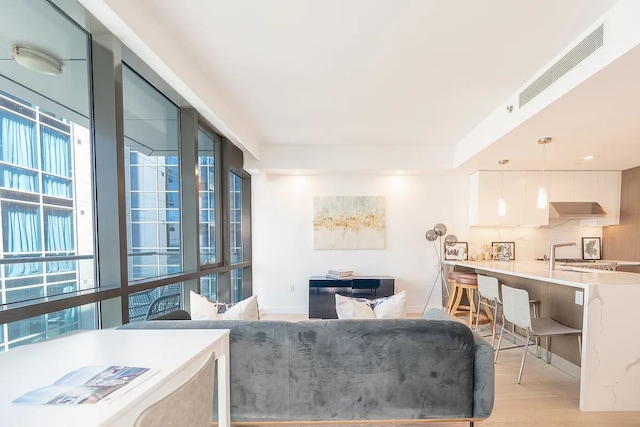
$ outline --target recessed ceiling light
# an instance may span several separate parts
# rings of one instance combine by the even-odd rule
[[[58,75],[62,73],[61,61],[37,50],[18,46],[13,46],[13,59],[19,64],[27,69],[48,75]]]
[[[299,170],[295,170],[293,173],[297,175],[301,174],[301,171]]]
[[[588,155],[583,158],[585,160],[590,160],[594,159],[594,156],[592,155]]]

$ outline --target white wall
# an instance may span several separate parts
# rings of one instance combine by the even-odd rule
[[[261,308],[266,313],[308,313],[308,278],[313,275],[324,275],[329,268],[353,269],[356,275],[388,275],[396,277],[396,291],[407,290],[408,312],[421,312],[434,285],[438,269],[434,244],[425,240],[424,233],[439,222],[447,224],[449,234],[455,234],[459,240],[468,242],[471,255],[493,241],[515,241],[517,260],[533,260],[547,254],[550,243],[575,241],[578,246],[558,249],[557,257],[580,258],[581,237],[602,236],[602,227],[583,227],[576,221],[556,222],[546,227],[468,227],[468,176],[462,172],[445,171],[419,175],[397,175],[349,174],[327,175],[256,175],[252,176],[253,206],[253,287]],[[313,196],[386,196],[386,250],[313,250],[312,230]],[[441,289],[436,285],[429,302],[430,307],[440,307]]]
[[[253,175],[253,284],[261,309],[267,313],[308,313],[308,278],[313,275],[324,275],[329,268],[351,268],[356,275],[388,275],[396,277],[396,291],[407,290],[407,311],[421,313],[435,281],[437,273],[437,258],[432,243],[424,239],[425,232],[439,222],[446,224],[450,233],[466,239],[468,177],[464,174],[449,171],[430,173],[426,175],[370,175],[296,176],[272,175],[265,177]],[[312,230],[313,196],[386,196],[386,250],[313,250]],[[428,305],[435,307],[441,304],[441,288],[437,285]]]

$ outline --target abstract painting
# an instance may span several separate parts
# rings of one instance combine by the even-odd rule
[[[385,199],[381,196],[315,196],[314,200],[313,233],[314,249],[327,250],[354,249],[385,249]]]

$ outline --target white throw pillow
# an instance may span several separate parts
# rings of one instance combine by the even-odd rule
[[[259,309],[256,294],[235,304],[228,309],[221,315],[224,320],[259,320]]]
[[[392,296],[373,300],[368,300],[361,298],[351,298],[336,294],[336,311],[339,319],[393,319],[405,317],[406,294],[407,292],[403,291]]]
[[[341,296],[343,295],[335,294],[336,302],[336,310],[338,319],[375,319],[374,311],[367,302],[365,302],[352,298]]]
[[[222,313],[218,312],[224,309],[225,304],[210,301],[205,297],[190,291],[190,298],[191,316],[192,320],[259,320],[259,310],[257,300],[257,296],[252,296],[235,304]]]
[[[218,304],[211,302],[206,298],[200,295],[190,291],[190,313],[192,320],[217,320],[222,319],[218,313]]]
[[[374,306],[374,314],[377,319],[396,319],[405,317],[406,295],[405,290],[399,293],[385,299],[381,299],[379,303]]]

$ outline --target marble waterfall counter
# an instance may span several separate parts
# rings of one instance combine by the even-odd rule
[[[547,284],[584,290],[584,304],[582,310],[582,352],[580,360],[580,409],[584,411],[640,411],[640,329],[638,325],[638,305],[640,301],[640,274],[623,272],[593,270],[556,265],[556,270],[550,273],[548,263],[539,261],[483,262],[459,261],[444,261],[445,265],[466,269],[474,269],[478,274],[502,276],[508,284],[513,277],[515,283],[522,279],[528,284]]]

